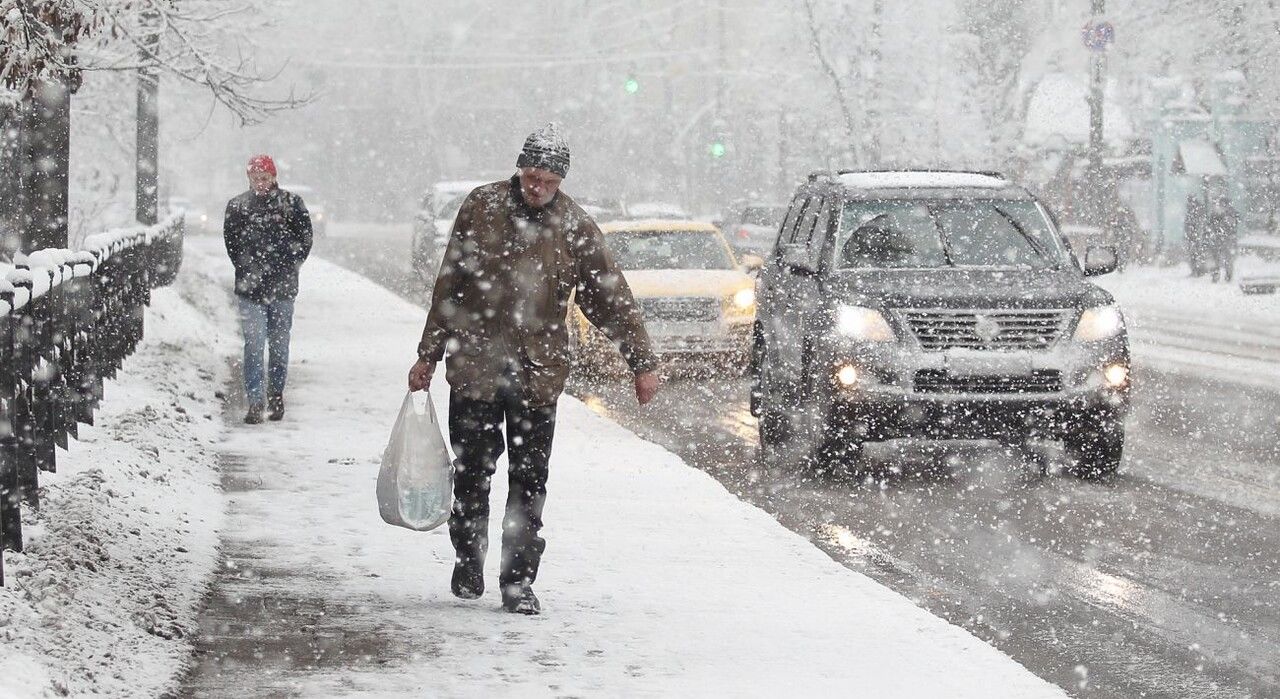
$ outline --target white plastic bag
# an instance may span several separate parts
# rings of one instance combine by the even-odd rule
[[[439,526],[449,518],[452,500],[453,465],[428,392],[407,393],[382,459],[376,490],[381,517],[388,523],[418,531],[427,531]]]

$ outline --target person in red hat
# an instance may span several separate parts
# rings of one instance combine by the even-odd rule
[[[261,423],[266,409],[270,420],[281,420],[284,416],[284,390],[287,377],[290,336],[299,272],[312,247],[312,222],[302,197],[278,188],[276,164],[269,155],[257,155],[248,160],[247,171],[250,189],[228,201],[224,221],[224,243],[235,270],[235,287],[244,342],[243,376],[248,408],[244,421],[249,424]],[[269,354],[264,378],[264,351]]]

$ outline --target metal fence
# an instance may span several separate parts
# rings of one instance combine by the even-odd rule
[[[180,215],[155,226],[120,230],[88,237],[82,251],[44,250],[29,255],[24,263],[0,270],[0,549],[23,550],[20,504],[38,508],[38,473],[56,470],[56,448],[66,449],[69,438],[77,438],[79,424],[92,425],[95,411],[104,397],[104,381],[114,378],[143,336],[144,307],[150,303],[152,289],[173,282],[181,263],[184,225]],[[0,582],[3,586],[3,559],[0,555]]]

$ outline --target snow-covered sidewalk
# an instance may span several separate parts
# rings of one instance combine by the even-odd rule
[[[1063,695],[1000,652],[867,578],[842,567],[805,540],[725,491],[715,480],[566,397],[561,399],[543,534],[549,543],[536,587],[545,607],[541,617],[504,614],[493,588],[480,601],[457,601],[447,590],[453,555],[445,530],[417,533],[388,527],[379,518],[373,493],[378,461],[400,402],[424,312],[358,276],[318,259],[307,262],[297,309],[287,415],[284,422],[245,427],[235,378],[208,358],[233,358],[239,347],[229,296],[230,272],[217,239],[190,239],[179,293],[161,293],[148,319],[149,343],[115,392],[130,416],[145,402],[155,409],[140,414],[162,433],[170,421],[206,426],[204,398],[229,385],[218,452],[224,496],[215,492],[201,430],[187,430],[193,445],[186,452],[133,455],[134,444],[115,447],[101,467],[130,492],[162,473],[171,487],[141,495],[150,515],[93,500],[83,516],[141,518],[152,528],[175,528],[162,547],[177,554],[147,556],[142,567],[74,571],[73,591],[31,601],[19,586],[0,591],[1,633],[24,642],[16,656],[0,645],[0,697],[52,694],[74,663],[51,660],[45,652],[98,658],[94,670],[70,683],[72,693],[154,696],[173,689],[186,641],[118,646],[111,635],[78,634],[73,628],[129,618],[138,598],[175,611],[177,637],[189,630],[193,601],[213,568],[213,584],[182,695],[217,697],[292,696],[807,695],[1027,697]],[[488,583],[495,581],[504,478],[495,478]],[[167,580],[168,587],[134,586],[108,594],[134,577]],[[16,570],[36,567],[34,552],[5,559]],[[174,397],[191,421],[143,389]],[[99,443],[110,439],[114,413],[106,412]],[[443,415],[448,394],[439,380],[435,397]],[[221,545],[215,561],[211,535],[219,525]],[[148,351],[171,358],[168,363],[147,362]],[[68,635],[84,639],[74,648],[62,648]],[[120,439],[143,440],[138,432],[119,432]],[[182,349],[157,337],[184,338]]]

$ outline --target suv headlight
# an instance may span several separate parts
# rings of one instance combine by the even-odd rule
[[[1087,309],[1082,312],[1076,327],[1073,339],[1078,342],[1090,342],[1102,340],[1118,335],[1125,327],[1123,317],[1119,309],[1115,306],[1101,306]]]
[[[750,309],[754,306],[756,297],[754,288],[743,288],[736,292],[732,297],[733,304],[737,309],[745,311]]]
[[[838,333],[847,337],[868,342],[891,342],[896,339],[895,334],[883,314],[874,309],[855,306],[841,305],[836,308],[835,327]]]

